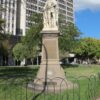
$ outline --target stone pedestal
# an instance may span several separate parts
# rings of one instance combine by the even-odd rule
[[[41,91],[45,89],[46,90],[51,91],[49,92],[54,92],[54,90],[58,92],[63,89],[63,90],[67,88],[71,88],[71,83],[67,81],[65,75],[64,71],[60,65],[59,58],[59,54],[58,39],[59,33],[58,31],[50,30],[48,31],[42,31],[43,36],[42,39],[42,58],[40,68],[37,74],[37,76],[35,80],[34,79],[34,84],[35,90],[37,90]],[[31,87],[31,86],[32,85],[28,86]]]
[[[63,70],[61,66],[60,67],[59,56],[59,51],[58,42],[58,38],[59,32],[57,31],[51,31],[47,32],[49,31],[44,32],[46,31],[42,32],[43,34],[42,49],[42,58],[40,67],[39,71],[37,75],[38,78],[44,78],[46,77],[51,79],[56,77],[60,77],[65,79],[65,75]]]

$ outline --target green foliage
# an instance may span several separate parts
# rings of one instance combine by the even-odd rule
[[[4,20],[0,19],[0,41],[4,39],[4,35],[2,34],[3,28]]]
[[[95,56],[98,58],[100,58],[100,40],[96,40],[96,44],[95,48],[96,46],[95,51]]]
[[[0,34],[3,29],[2,26],[4,22],[4,21],[0,19]]]
[[[3,21],[0,17],[0,40],[2,35],[1,32],[2,34],[3,29],[4,19]],[[3,10],[4,12],[4,10],[0,4],[0,12],[1,14]]]
[[[42,14],[37,13],[33,13],[32,17],[30,18],[32,22],[35,22],[31,25],[33,26],[30,26],[30,29],[26,32],[26,36],[22,39],[22,42],[30,45],[33,44],[35,45],[36,43],[36,46],[41,39],[41,36],[40,31],[42,30],[43,26]],[[32,42],[33,42],[33,43],[32,44]]]
[[[8,56],[11,52],[13,45],[14,44],[12,44],[10,39],[11,39],[10,35],[1,34],[2,37],[0,39],[0,55],[4,56]]]
[[[27,32],[25,37],[22,38],[22,43],[27,46],[28,49],[30,53],[30,57],[34,57],[34,56],[36,53],[36,49],[41,41],[42,38],[41,37],[40,31],[41,31],[43,27],[43,23],[42,20],[43,22],[42,18],[42,14],[34,13],[32,17],[31,16],[31,21],[34,22],[32,26],[30,26],[30,28]]]
[[[30,29],[26,32],[26,36],[22,38],[22,44],[26,46],[27,46],[28,49],[30,53],[28,54],[30,54],[30,58],[31,58],[35,57],[33,56],[36,55],[37,51],[36,53],[37,50],[36,50],[39,45],[39,44],[42,40],[42,36],[41,33],[40,33],[43,27],[43,19],[42,14],[37,13],[33,13],[33,16],[30,18],[33,23],[31,27],[30,25]],[[66,54],[68,53],[66,52],[72,52],[73,50],[73,48],[75,45],[76,38],[79,37],[80,33],[80,32],[76,26],[72,23],[65,23],[64,16],[62,16],[59,21],[59,27],[62,34],[63,32],[63,34],[59,39],[60,50],[61,54],[65,55]]]
[[[77,38],[79,37],[81,33],[77,27],[77,26],[72,23],[64,23],[63,26],[61,22],[59,25],[60,25],[60,31],[62,32],[62,36],[60,36],[59,40],[59,44],[61,53],[65,55],[66,57],[65,53],[68,52],[73,52],[73,49],[76,45]]]
[[[76,54],[81,56],[87,58],[100,57],[100,40],[99,40],[92,38],[82,38],[84,39],[80,39],[78,42],[78,45],[77,45],[75,50],[74,50]]]
[[[27,46],[23,45],[22,43],[18,43],[18,45],[17,43],[13,49],[14,58],[17,60],[18,60],[22,61],[25,57],[26,59],[27,54],[29,54],[29,52]]]
[[[37,13],[33,13],[33,16],[30,18],[33,23],[29,30],[27,30],[26,34],[23,38],[22,36],[21,43],[16,44],[14,48],[13,49],[13,53],[16,60],[23,60],[24,58],[28,59],[26,58],[32,58],[33,59],[37,52],[36,53],[36,48],[37,48],[39,43],[41,40],[41,36],[40,31],[41,31],[43,26],[42,21],[42,15]]]
[[[2,42],[2,44],[3,48],[5,52],[3,52],[9,54],[10,50],[11,50],[12,44],[10,44],[10,40],[6,39]]]
[[[0,20],[0,56],[3,55],[4,55],[4,56],[8,54],[8,52],[6,48],[4,46],[5,39],[5,35],[3,33],[2,35],[4,21],[1,19]],[[0,13],[1,11],[1,5],[0,7]]]

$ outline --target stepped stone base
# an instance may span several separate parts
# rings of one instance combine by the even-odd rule
[[[58,65],[51,65],[45,66],[47,65],[41,65],[41,66],[37,75],[37,77],[34,81],[33,83],[28,84],[28,87],[35,90],[36,91],[44,91],[42,90],[49,92],[56,92],[63,91],[67,89],[72,89],[73,87],[73,85],[70,81],[66,80],[66,78],[63,70],[62,67],[61,67]]]
[[[72,83],[68,82],[67,81],[67,86],[66,84],[62,84],[63,86],[58,85],[57,87],[56,85],[54,86],[49,84],[46,86],[37,84],[33,84],[33,83],[28,84],[28,87],[33,90],[35,91],[33,92],[42,92],[42,91],[50,93],[50,92],[54,93],[52,92],[57,93],[58,93],[62,91],[64,91],[68,89],[72,89],[73,87]]]

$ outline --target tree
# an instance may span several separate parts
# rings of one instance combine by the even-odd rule
[[[4,39],[4,35],[2,34],[4,21],[1,19],[0,20],[0,42]]]
[[[4,19],[3,21],[0,17],[0,40],[3,39],[4,35],[2,33],[3,29]],[[1,6],[0,4],[0,12],[1,14],[3,10],[4,12],[4,10]]]
[[[0,19],[0,34],[3,29],[2,25],[4,24],[4,20]]]
[[[30,25],[30,29],[26,32],[26,35],[22,40],[23,43],[31,45],[32,44],[36,44],[37,45],[40,40],[41,42],[41,36],[40,31],[42,30],[43,26],[42,14],[36,13],[34,12],[31,18],[30,18],[33,23],[31,27]]]
[[[7,65],[9,57],[10,53],[11,55],[11,51],[13,44],[11,42],[11,37],[8,35],[2,34],[3,37],[2,38],[0,41],[0,55],[2,60],[1,65]],[[5,64],[5,62],[6,62],[6,63]]]
[[[95,50],[96,48],[96,52],[95,55],[99,60],[100,58],[100,40],[97,40],[96,43],[97,44]]]
[[[90,60],[95,58],[99,58],[100,56],[100,40],[99,40],[92,38],[82,38],[84,39],[80,39],[78,43],[78,44],[74,50],[74,51],[77,55],[78,56],[82,59],[85,60],[87,60],[89,64],[90,62],[91,64]]]
[[[30,53],[29,57],[31,58],[31,62],[36,54],[36,49],[39,45],[39,44],[42,40],[42,35],[41,37],[40,31],[42,30],[43,26],[42,14],[37,13],[33,13],[32,18],[31,16],[31,20],[33,23],[31,27],[30,25],[30,29],[26,32],[26,36],[22,38],[22,44],[26,46],[27,46],[28,49]]]
[[[4,31],[3,26],[5,22],[4,20],[0,18],[0,53],[1,59],[3,59],[1,63],[3,64],[3,62],[9,62],[8,61],[9,57],[8,57],[11,52],[11,51],[13,44],[11,42],[11,36],[3,33],[5,32],[3,31],[3,29]],[[0,4],[0,13],[1,13],[6,10],[3,8],[2,7]],[[5,61],[3,61],[3,60],[4,60]]]
[[[28,46],[26,46],[21,43],[17,43],[14,47],[13,49],[13,53],[14,57],[17,62],[20,61],[21,61],[29,56],[27,55],[31,55],[28,53],[30,53],[27,47]]]
[[[59,41],[60,51],[63,57],[64,56],[68,56],[66,54],[70,53],[68,52],[73,52],[73,50],[76,45],[77,38],[79,37],[81,33],[75,24],[71,23],[60,23],[59,26],[60,24],[59,28],[60,26],[60,31],[62,34],[62,36],[60,36]]]
[[[3,53],[2,51],[4,51],[4,49],[2,43],[4,41],[5,37],[4,33],[3,35],[2,33],[3,29],[4,19],[3,21],[0,17],[0,55],[4,54]],[[1,9],[1,5],[0,8],[0,14],[2,10]]]

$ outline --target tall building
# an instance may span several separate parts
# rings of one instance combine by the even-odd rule
[[[0,16],[3,20],[4,19],[5,22],[4,27],[4,33],[7,34],[11,34],[15,35],[16,33],[16,14],[17,8],[16,10],[17,5],[16,4],[16,0],[0,0],[0,7],[4,8],[3,9],[3,11],[0,11]]]
[[[2,18],[4,19],[6,23],[5,24],[5,32],[8,33],[16,35],[25,35],[27,28],[28,30],[30,25],[31,26],[33,22],[32,22],[28,19],[30,19],[30,16],[32,16],[33,12],[41,13],[43,12],[43,8],[45,4],[46,0],[1,0],[0,4],[1,2],[4,8],[6,8],[6,11],[2,14]],[[59,8],[59,13],[65,16],[66,23],[67,22],[74,22],[74,17],[73,4],[73,0],[58,0]]]
[[[66,20],[69,22],[74,22],[74,6],[73,8],[74,4],[73,6],[73,0],[67,0],[66,9]]]

